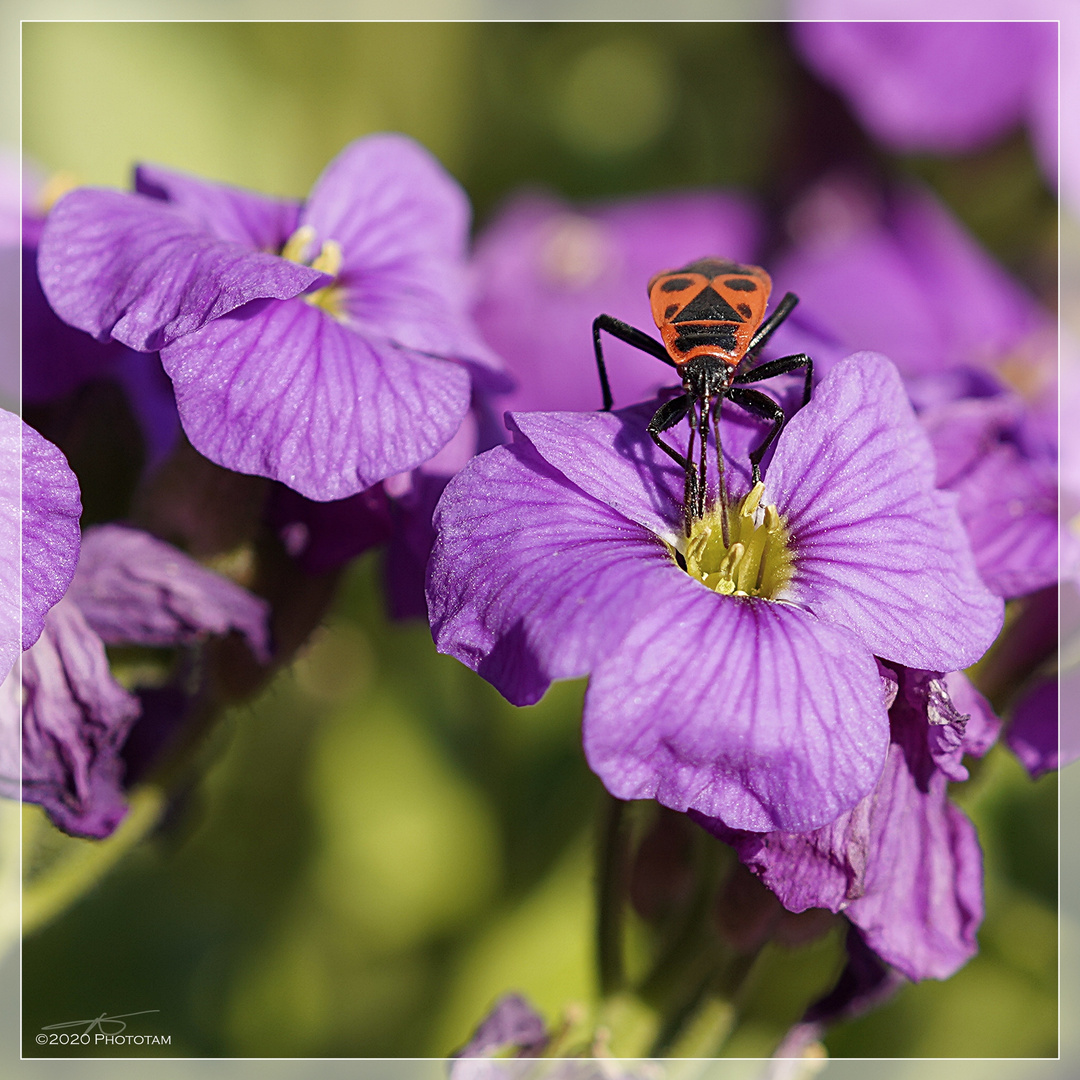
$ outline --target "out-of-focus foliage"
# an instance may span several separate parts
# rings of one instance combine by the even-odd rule
[[[170,1056],[412,1056],[450,1053],[501,993],[520,989],[553,1022],[560,1008],[593,992],[590,833],[601,788],[583,762],[579,734],[581,684],[558,685],[537,707],[514,709],[458,662],[436,655],[425,624],[393,625],[383,615],[375,556],[352,567],[329,625],[252,706],[234,711],[204,751],[204,770],[153,836],[66,914],[27,939],[24,954],[24,1032],[75,1017],[159,1008]],[[800,69],[779,24],[32,24],[23,27],[25,151],[49,170],[70,170],[82,183],[125,185],[132,162],[148,160],[265,191],[298,196],[346,141],[370,131],[401,130],[425,143],[467,187],[480,221],[521,184],[545,185],[574,200],[716,184],[749,190],[768,208],[861,138],[841,104]],[[837,1056],[1042,1056],[1056,1053],[1056,780],[1030,781],[1002,748],[994,749],[962,796],[986,850],[988,912],[978,957],[951,981],[907,987],[881,1011],[835,1029],[828,1049]],[[1021,134],[963,159],[882,159],[882,166],[929,181],[986,246],[1045,298],[1055,295],[1055,210]],[[771,946],[755,969],[731,1053],[752,1056],[770,1052],[814,989],[827,987],[841,959],[835,934],[802,949]],[[27,809],[27,858],[59,844],[35,808]],[[824,105],[836,112],[826,143],[801,123],[808,107]],[[784,222],[772,219],[772,247],[784,240]]]

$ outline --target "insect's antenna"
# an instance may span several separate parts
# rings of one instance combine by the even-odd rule
[[[720,516],[723,544],[726,549],[729,545],[729,526],[727,514],[727,502],[726,477],[720,435],[720,417],[723,400],[723,395],[718,395],[715,409],[712,415],[712,425],[718,472],[718,495],[721,512]]]

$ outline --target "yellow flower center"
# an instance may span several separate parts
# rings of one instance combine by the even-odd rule
[[[316,238],[315,230],[309,225],[303,225],[296,230],[285,243],[280,253],[283,258],[318,270],[335,278],[331,284],[303,295],[305,301],[326,311],[338,321],[343,321],[346,314],[344,306],[344,290],[335,282],[341,267],[343,256],[340,244],[332,239],[324,241],[318,255],[308,263],[306,256],[309,248]]]
[[[687,572],[720,594],[776,599],[791,582],[794,559],[785,522],[774,506],[761,506],[765,486],[759,482],[738,502],[727,507],[715,506],[694,521],[682,557]]]

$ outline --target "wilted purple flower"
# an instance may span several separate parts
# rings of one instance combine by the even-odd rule
[[[883,962],[867,945],[854,925],[849,925],[845,941],[847,960],[839,978],[831,991],[810,1005],[799,1022],[791,1028],[774,1054],[775,1059],[801,1059],[810,1045],[820,1040],[829,1026],[837,1021],[854,1018],[877,1006],[892,996],[904,982],[903,976]],[[776,1061],[761,1080],[781,1080],[798,1075],[798,1071],[785,1069],[785,1062]]]
[[[270,477],[315,500],[342,499],[430,458],[455,434],[468,408],[472,379],[499,385],[498,360],[480,340],[466,313],[464,257],[470,208],[461,189],[421,147],[403,136],[378,135],[352,143],[325,169],[305,204],[278,200],[144,165],[136,170],[136,195],[82,188],[61,198],[46,222],[38,260],[45,294],[62,319],[106,342],[110,337],[140,351],[157,351],[173,384],[181,420],[191,444],[210,460],[236,471]]]
[[[1054,22],[910,21],[919,18],[908,3],[898,6],[895,18],[908,21],[811,21],[792,24],[793,41],[809,65],[821,78],[841,92],[870,133],[887,145],[901,151],[964,152],[979,148],[1024,122],[1030,127],[1047,178],[1054,183],[1057,173],[1057,26]],[[835,5],[819,0],[804,0],[796,5],[797,19],[821,19],[836,15]],[[922,16],[932,20],[940,19],[940,7],[928,5]],[[876,7],[874,18],[887,17]]]
[[[694,814],[700,824],[734,847],[742,859],[792,912],[817,907],[843,912],[877,955],[912,979],[950,977],[977,949],[975,934],[983,915],[981,854],[974,826],[947,798],[948,782],[968,778],[960,759],[965,752],[982,756],[996,738],[1000,724],[985,701],[958,672],[943,678],[928,672],[900,669],[899,673],[883,672],[898,690],[890,711],[891,746],[882,776],[870,795],[826,826],[806,834],[740,832]]]
[[[782,433],[761,487],[750,488],[745,449],[757,435],[754,425],[726,419],[723,437],[732,502],[726,526],[715,510],[696,523],[689,540],[681,534],[683,477],[644,435],[647,409],[591,414],[519,414],[512,417],[514,443],[475,458],[449,485],[436,514],[437,539],[429,569],[428,603],[436,645],[479,672],[516,705],[538,701],[552,679],[591,675],[582,725],[588,763],[617,799],[653,798],[676,810],[695,809],[739,829],[806,831],[832,820],[868,794],[881,776],[888,744],[888,716],[874,656],[926,670],[957,670],[981,656],[1001,626],[1002,604],[981,586],[951,498],[933,489],[933,459],[893,366],[882,357],[863,352],[839,365]]]
[[[646,286],[653,274],[710,253],[746,262],[753,257],[760,231],[757,211],[747,200],[731,193],[692,191],[576,208],[549,195],[523,194],[512,200],[478,236],[472,266],[476,299],[472,310],[485,340],[503,357],[517,384],[504,407],[516,410],[590,410],[600,407],[601,395],[592,346],[592,321],[603,312],[647,330],[652,324]],[[625,403],[652,396],[658,387],[674,382],[671,371],[648,355],[612,338],[604,344],[617,401]]]
[[[65,597],[46,616],[44,634],[23,657],[23,799],[42,804],[59,827],[72,834],[99,838],[110,834],[126,812],[121,754],[125,738],[140,712],[139,700],[112,678],[105,652],[105,644],[167,646],[197,643],[209,636],[240,632],[261,662],[269,661],[268,605],[239,586],[205,568],[175,548],[140,531],[116,524],[91,528],[84,534],[78,567]]]

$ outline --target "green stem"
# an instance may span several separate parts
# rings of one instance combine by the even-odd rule
[[[664,1025],[649,1052],[649,1057],[716,1057],[733,1030],[738,1013],[739,997],[759,950],[753,952],[729,954],[725,960],[718,958],[719,970],[715,967]]]
[[[597,848],[597,960],[600,997],[606,998],[619,991],[625,983],[625,969],[623,953],[624,912],[629,868],[628,829],[625,810],[626,803],[605,794],[606,809],[602,815],[600,836]]]

